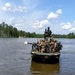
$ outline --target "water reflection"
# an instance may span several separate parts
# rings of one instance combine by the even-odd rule
[[[56,74],[54,75],[59,74],[60,70],[60,63],[54,64],[43,64],[37,63],[32,61],[31,64],[31,71],[32,75],[52,75]]]

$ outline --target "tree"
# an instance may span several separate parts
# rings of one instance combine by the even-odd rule
[[[13,28],[12,36],[13,35],[15,37],[19,37],[18,31],[17,28]]]
[[[75,38],[75,34],[73,33],[69,33],[67,36],[67,38]]]

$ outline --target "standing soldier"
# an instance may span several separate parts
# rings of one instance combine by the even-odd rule
[[[50,40],[47,38],[51,38],[52,34],[52,30],[51,32],[50,27],[49,26],[47,30],[45,29],[44,37],[46,40]]]

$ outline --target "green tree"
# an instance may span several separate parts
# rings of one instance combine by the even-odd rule
[[[13,28],[12,36],[13,35],[15,37],[19,37],[18,31],[17,28]]]
[[[67,36],[67,38],[75,38],[75,34],[73,33],[69,33]]]

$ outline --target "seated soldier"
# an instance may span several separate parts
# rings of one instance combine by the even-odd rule
[[[41,52],[44,52],[45,50],[46,43],[45,39],[42,39],[40,43],[41,45]]]
[[[50,45],[50,52],[53,52],[54,50],[54,40],[51,40]]]
[[[54,49],[56,53],[57,51],[57,46],[58,48],[57,40],[55,40],[54,43]]]
[[[45,46],[41,46],[41,52],[42,54],[45,50]]]
[[[52,52],[56,52],[57,51],[58,43],[57,45],[57,40],[55,40],[51,42],[51,48]]]
[[[37,45],[39,49],[39,52],[42,52],[45,50],[45,44],[46,46],[45,41],[44,39],[41,39],[39,43]],[[42,50],[43,51],[41,51],[41,50]]]

